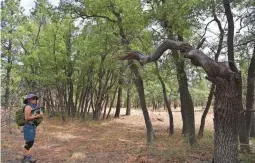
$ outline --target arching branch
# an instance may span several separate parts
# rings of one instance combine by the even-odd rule
[[[157,61],[164,52],[169,49],[174,50],[180,50],[184,53],[184,57],[190,59],[192,64],[196,66],[202,67],[210,78],[216,78],[216,77],[225,79],[229,81],[237,71],[237,68],[233,64],[232,62],[228,62],[220,63],[215,61],[206,55],[201,51],[193,48],[192,46],[187,43],[182,42],[178,41],[169,40],[165,40],[162,44],[159,45],[155,52],[151,55],[145,55],[140,52],[136,51],[127,51],[124,56],[119,57],[119,60],[135,60],[139,61],[140,64],[144,65],[144,64],[152,62]]]

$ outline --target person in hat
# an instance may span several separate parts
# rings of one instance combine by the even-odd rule
[[[34,124],[34,120],[36,120],[38,118],[42,118],[43,114],[41,111],[40,114],[32,115],[33,110],[37,108],[37,100],[40,98],[36,95],[32,94],[28,94],[25,100],[24,99],[24,104],[26,104],[25,108],[24,109],[24,115],[26,123],[24,124],[23,131],[25,143],[24,150],[24,157],[22,161],[24,163],[29,163],[37,161],[33,159],[32,158],[30,151],[34,143],[35,138],[36,134],[36,125]]]

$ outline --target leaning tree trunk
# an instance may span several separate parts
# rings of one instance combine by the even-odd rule
[[[215,146],[214,151],[214,162],[227,163],[238,163],[238,130],[237,132],[239,114],[240,110],[242,97],[240,89],[242,89],[241,80],[241,74],[236,67],[233,62],[217,62],[213,60],[206,55],[201,51],[193,48],[189,44],[178,41],[169,40],[165,40],[162,44],[158,46],[157,50],[151,55],[145,55],[137,51],[127,51],[125,55],[118,58],[121,60],[137,60],[143,65],[150,62],[153,62],[159,59],[160,57],[166,50],[171,49],[180,50],[184,53],[184,57],[190,59],[193,65],[202,67],[208,76],[207,79],[211,81],[216,84],[216,88],[214,106],[214,130],[215,128],[214,141]]]
[[[152,145],[154,137],[154,133],[151,121],[149,115],[148,110],[146,105],[144,89],[143,85],[143,81],[138,70],[137,66],[131,61],[128,62],[130,62],[129,64],[132,71],[135,75],[135,78],[133,79],[137,89],[139,96],[141,106],[143,113],[146,126],[147,132],[147,143]]]
[[[174,130],[173,115],[171,109],[171,102],[169,98],[169,101],[167,96],[165,84],[162,78],[159,73],[158,66],[157,62],[155,62],[156,66],[156,70],[158,78],[159,79],[162,86],[162,90],[164,97],[165,104],[167,108],[169,117],[169,131],[170,135],[173,135],[174,134]]]
[[[215,84],[212,84],[211,87],[210,91],[206,105],[206,107],[202,115],[200,126],[198,134],[198,138],[199,138],[203,137],[205,122],[206,117],[208,112],[209,112],[209,110],[213,96],[213,95],[215,88]]]
[[[182,115],[183,121],[183,134],[186,135],[187,133],[190,145],[192,145],[196,143],[195,128],[194,109],[193,101],[192,100],[188,87],[188,81],[186,73],[184,67],[184,58],[181,57],[183,56],[178,56],[178,52],[176,50],[172,50],[173,55],[176,60],[177,72],[178,81],[180,94],[181,108]]]

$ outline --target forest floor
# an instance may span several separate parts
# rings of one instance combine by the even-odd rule
[[[111,118],[108,120],[98,121],[87,121],[82,123],[76,120],[70,120],[64,123],[56,118],[48,118],[46,115],[43,122],[38,128],[36,139],[32,152],[34,158],[36,158],[38,163],[167,163],[165,162],[174,163],[204,163],[208,162],[212,159],[213,147],[213,115],[210,111],[207,116],[206,121],[204,137],[198,140],[198,144],[191,148],[186,140],[181,136],[182,121],[180,112],[173,112],[175,131],[174,136],[169,136],[169,129],[168,131],[169,121],[167,111],[162,109],[155,111],[150,110],[150,116],[155,133],[155,139],[153,145],[148,146],[146,143],[146,130],[142,112],[140,109],[133,109],[130,116],[124,116],[126,109],[122,109],[120,118]],[[9,125],[4,122],[7,117],[3,116],[4,111],[1,111],[2,122],[1,126],[1,163],[19,163],[22,158],[22,152],[24,144],[23,135],[20,130],[13,124]],[[196,130],[199,126],[202,112],[195,112],[195,118]]]

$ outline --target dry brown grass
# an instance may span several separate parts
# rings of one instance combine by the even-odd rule
[[[82,123],[76,120],[69,120],[63,124],[58,118],[50,119],[46,118],[39,128],[33,152],[34,157],[38,159],[38,162],[48,162],[56,163],[60,162],[73,163],[77,162],[90,163],[146,163],[185,162],[194,163],[211,160],[213,151],[212,122],[212,115],[209,113],[206,126],[207,131],[205,132],[204,137],[198,140],[198,144],[192,147],[188,145],[187,139],[183,138],[180,128],[182,126],[180,113],[174,112],[175,134],[171,137],[167,131],[168,125],[168,116],[166,111],[154,112],[150,112],[151,119],[155,132],[155,142],[151,145],[146,145],[146,131],[143,117],[140,110],[133,110],[130,116],[121,116],[120,118],[101,121],[100,122],[92,121]],[[2,162],[17,162],[22,156],[23,136],[18,129],[12,128],[12,134],[8,134],[7,130],[2,130]],[[201,113],[195,113],[196,117],[196,126],[199,126]],[[164,121],[157,121],[158,117]],[[124,110],[120,113],[123,115]]]

